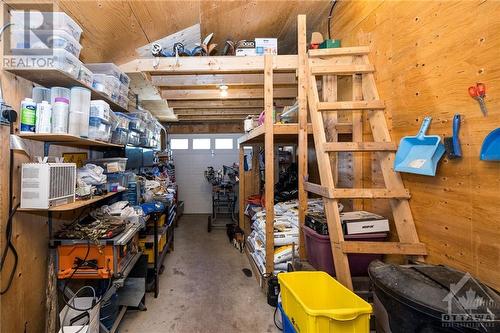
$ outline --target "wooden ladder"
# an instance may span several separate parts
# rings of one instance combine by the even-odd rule
[[[347,254],[351,253],[382,254],[396,254],[416,256],[415,260],[423,260],[422,256],[427,254],[425,245],[419,241],[409,204],[410,193],[405,188],[399,173],[394,171],[393,166],[397,146],[392,141],[384,114],[385,104],[379,98],[374,77],[374,67],[370,64],[368,56],[369,47],[344,48],[310,50],[307,65],[308,85],[307,98],[312,125],[321,185],[305,182],[305,190],[323,197],[337,279],[348,288],[353,289]],[[348,241],[344,240],[338,205],[338,199],[352,199],[358,202],[364,199],[388,199],[392,210],[399,242],[378,242]],[[362,188],[362,180],[354,178],[354,188],[337,188],[333,171],[331,153],[353,152],[354,170],[362,171],[360,152],[372,152],[377,154],[386,188]],[[352,142],[338,142],[337,137],[332,138],[332,114],[335,122],[338,111],[352,111],[353,127]],[[352,101],[337,101],[337,76],[352,76],[352,84],[353,96]],[[363,142],[362,112],[366,112],[373,137],[373,142]],[[323,76],[322,100],[320,102],[316,79]]]

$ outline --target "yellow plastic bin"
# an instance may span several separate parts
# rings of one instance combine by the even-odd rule
[[[282,306],[297,332],[304,333],[369,333],[369,317],[372,311],[372,306],[324,272],[318,271],[316,272],[294,272],[278,274],[278,279],[281,289]]]

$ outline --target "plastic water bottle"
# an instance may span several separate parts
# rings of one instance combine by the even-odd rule
[[[21,103],[21,125],[20,132],[35,132],[36,122],[36,103],[30,98],[25,98]]]

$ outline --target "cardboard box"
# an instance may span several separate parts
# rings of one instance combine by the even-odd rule
[[[341,213],[340,217],[344,231],[346,235],[363,234],[372,233],[389,232],[389,223],[388,219],[382,216],[372,213],[364,211],[356,211],[350,212]]]
[[[256,50],[255,48],[237,48],[235,54],[237,56],[255,56],[257,55]]]
[[[277,38],[255,38],[255,43],[256,51],[257,55],[271,54],[276,55],[278,54],[278,42]]]

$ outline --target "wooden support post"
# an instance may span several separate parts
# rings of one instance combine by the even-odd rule
[[[353,169],[353,188],[363,188],[363,154],[359,152],[352,152]],[[352,132],[352,142],[363,142],[363,134],[362,111],[358,110],[354,110],[352,114],[353,129]],[[362,87],[362,76],[359,74],[354,74],[352,78],[353,86],[352,92],[353,96],[352,101],[359,101],[363,100]],[[356,199],[352,201],[353,205],[353,210],[363,210],[363,200]]]
[[[239,146],[239,185],[238,183],[239,189],[239,198],[238,202],[239,202],[238,208],[239,216],[239,227],[243,230],[247,230],[245,221],[245,217],[244,213],[246,196],[245,198],[245,186],[247,185],[245,181],[246,176],[246,172],[244,168],[244,147],[242,143]]]
[[[274,136],[273,130],[274,124],[273,95],[273,55],[264,55],[264,92],[265,120],[264,124],[265,128],[265,135],[264,139],[265,143],[265,198],[266,220],[266,273],[273,273],[274,269]]]
[[[308,177],[308,145],[307,122],[307,90],[308,84],[307,69],[308,55],[307,57],[306,15],[299,15],[298,18],[298,70],[298,103],[299,107],[298,112],[298,182],[299,210],[298,214],[299,222],[299,255],[301,259],[306,259],[305,242],[302,227],[305,222],[305,217],[307,209],[307,201],[308,195],[304,187],[304,183]]]

